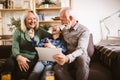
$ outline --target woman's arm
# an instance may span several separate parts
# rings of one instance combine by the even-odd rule
[[[51,38],[52,36],[52,34],[48,32],[44,29],[40,27],[39,30],[39,34],[41,35],[41,39],[46,38],[46,37]]]
[[[17,29],[14,33],[13,38],[12,50],[12,54],[14,58],[15,57],[18,63],[19,67],[21,71],[27,71],[29,68],[29,66],[27,62],[30,62],[28,58],[27,60],[27,58],[22,56],[21,54],[20,56],[20,46],[19,48],[21,37],[21,32],[18,30]]]
[[[16,58],[20,53],[20,49],[19,45],[20,39],[20,31],[19,30],[15,30],[14,35],[13,33],[13,37],[12,50],[12,55]]]

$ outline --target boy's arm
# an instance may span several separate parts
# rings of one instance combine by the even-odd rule
[[[57,46],[55,47],[60,48],[61,48],[63,53],[65,54],[67,50],[67,46],[66,46],[65,42],[61,41],[61,43]]]
[[[35,48],[36,47],[38,46],[38,42],[35,38],[34,36],[32,39],[31,37],[32,43],[32,44]]]

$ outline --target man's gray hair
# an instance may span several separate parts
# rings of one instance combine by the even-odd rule
[[[71,16],[75,18],[75,14],[74,14],[72,9],[69,7],[65,7],[60,10],[60,14],[66,13],[65,14],[65,15],[67,18],[68,20],[70,15]]]

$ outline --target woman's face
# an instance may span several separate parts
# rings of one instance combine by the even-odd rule
[[[31,12],[29,12],[25,19],[25,24],[27,28],[35,28],[36,24],[37,26],[37,21],[38,21],[35,15]]]
[[[61,32],[59,26],[53,26],[52,29],[52,34],[55,35],[56,34],[60,34]]]

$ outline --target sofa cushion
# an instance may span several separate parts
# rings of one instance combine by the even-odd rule
[[[94,47],[93,38],[92,34],[90,34],[88,47],[87,52],[88,50],[88,54],[91,58],[94,53]]]
[[[108,46],[96,45],[95,48],[99,51],[100,57],[101,62],[108,66],[110,69],[112,65],[113,60],[114,61],[117,61],[117,58],[119,54],[120,56],[119,52],[120,54],[120,47],[119,49],[120,46]]]
[[[9,57],[11,55],[11,51],[12,45],[0,45],[0,59],[4,59]]]
[[[92,62],[90,65],[90,72],[88,80],[112,80],[112,74],[109,68],[105,67],[104,65],[99,62]]]

